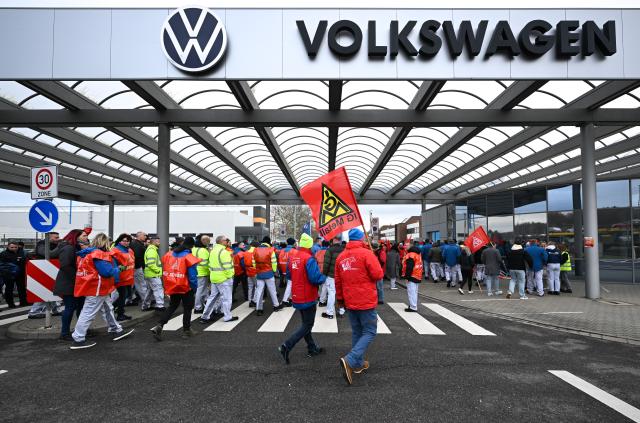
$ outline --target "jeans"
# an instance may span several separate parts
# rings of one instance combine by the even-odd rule
[[[556,292],[560,291],[560,263],[552,263],[548,264],[547,263],[548,283],[549,291]]]
[[[360,368],[363,366],[364,358],[367,349],[376,336],[377,332],[377,314],[375,309],[367,310],[348,310],[348,314],[352,330],[352,349],[346,356],[346,360],[351,368]]]
[[[513,295],[516,284],[517,282],[520,299],[525,295],[524,291],[525,287],[525,270],[511,270],[510,273],[511,277],[511,281],[509,283],[509,287],[508,292]]]
[[[188,330],[191,325],[191,316],[195,301],[193,290],[191,290],[184,294],[174,294],[170,296],[170,303],[168,309],[164,313],[160,321],[161,326],[162,325],[166,324],[177,309],[181,302],[183,306],[183,329]]]
[[[61,317],[61,336],[70,335],[70,327],[74,312],[75,311],[77,317],[79,318],[81,311],[83,307],[85,298],[83,297],[75,297],[72,295],[63,295],[64,310]]]
[[[377,280],[376,285],[378,298],[378,302],[380,303],[384,302],[384,293],[383,289],[384,285],[384,280],[382,279],[378,281]]]
[[[306,340],[308,351],[314,351],[318,349],[312,337],[312,329],[314,325],[316,309],[316,304],[306,309],[299,310],[300,312],[302,323],[300,327],[284,342],[285,347],[290,350],[303,338]]]
[[[487,293],[491,295],[494,290],[496,293],[500,290],[499,287],[499,280],[498,275],[485,275],[485,281],[487,292]],[[492,289],[493,286],[493,290]]]

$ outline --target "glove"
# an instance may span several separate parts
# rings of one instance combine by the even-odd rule
[[[120,272],[126,271],[127,269],[127,267],[123,265],[119,265],[118,268]]]
[[[336,303],[338,308],[345,308],[344,305],[344,300],[337,300]]]

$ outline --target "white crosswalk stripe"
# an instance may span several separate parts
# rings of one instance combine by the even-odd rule
[[[258,330],[258,332],[284,332],[289,322],[294,314],[296,310],[292,307],[287,307],[276,313],[272,313]]]
[[[20,321],[25,320],[28,318],[28,314],[26,314],[18,316],[5,318],[4,319],[0,319],[0,326],[2,326],[6,325]]]
[[[406,322],[419,334],[424,335],[444,335],[446,334],[417,312],[406,312],[405,309],[409,307],[403,303],[388,303],[389,306]]]
[[[441,316],[472,335],[481,336],[495,336],[495,334],[481,327],[475,323],[445,308],[438,304],[430,303],[422,303],[422,305]]]
[[[245,302],[232,310],[232,315],[238,317],[238,320],[234,321],[226,322],[220,319],[211,325],[204,329],[204,331],[223,332],[227,332],[233,329],[254,311],[254,309],[249,307],[249,302]]]
[[[316,311],[314,326],[311,333],[338,333],[338,329],[337,322],[336,318],[332,319],[324,318],[320,315],[326,310],[323,306],[322,308],[318,307]]]
[[[377,334],[391,334],[390,330],[383,320],[380,317],[378,313],[377,320]]]
[[[7,310],[2,311],[0,315],[1,316],[5,316],[10,314],[14,314],[30,310],[31,306],[19,307],[11,309],[8,309],[8,305],[4,305],[0,306],[0,309],[3,309],[7,308]]]
[[[166,331],[175,331],[183,328],[183,314],[181,314],[171,319],[163,326],[163,330]],[[192,312],[191,318],[191,322],[192,322],[200,317],[202,315],[197,315],[193,313]]]

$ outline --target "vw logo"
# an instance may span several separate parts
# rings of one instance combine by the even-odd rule
[[[207,70],[217,63],[224,55],[227,43],[227,35],[223,24],[218,17],[207,8],[201,7],[184,7],[176,10],[169,15],[163,26],[161,37],[161,45],[166,56],[173,65],[182,70],[189,72],[199,72]]]

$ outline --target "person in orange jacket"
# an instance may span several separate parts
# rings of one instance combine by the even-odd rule
[[[122,233],[116,240],[115,244],[111,251],[119,266],[123,268],[119,275],[120,282],[117,287],[117,298],[114,304],[116,315],[116,321],[132,320],[132,317],[125,314],[125,300],[131,295],[132,287],[134,283],[135,257],[134,251],[129,247],[132,240],[131,235]]]
[[[96,342],[87,342],[85,338],[87,331],[96,315],[101,311],[113,341],[118,341],[132,334],[134,330],[125,331],[115,318],[111,301],[111,294],[119,282],[119,276],[120,270],[115,259],[109,251],[109,237],[103,233],[98,233],[89,247],[78,252],[79,262],[77,269],[74,293],[76,297],[85,297],[84,305],[75,327],[72,337],[74,341],[70,348],[74,350],[89,348],[95,346]]]

